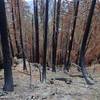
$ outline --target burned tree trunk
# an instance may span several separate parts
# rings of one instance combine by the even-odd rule
[[[38,17],[38,0],[34,0],[34,12],[35,26],[35,40],[36,38],[35,43],[35,55],[36,53],[35,58],[36,56],[35,62],[39,63],[39,30]]]
[[[59,31],[59,27],[60,15],[60,10],[61,4],[61,0],[58,0],[57,5],[57,9],[56,22],[56,26],[54,26],[55,30],[54,28],[53,35],[53,44],[52,42],[53,46],[52,49],[53,47],[52,51],[53,55],[52,53],[52,63],[53,67],[52,65],[52,71],[54,71],[55,73],[56,69],[55,67],[56,61],[56,55],[57,47],[57,43]]]
[[[74,15],[73,28],[71,34],[69,43],[68,52],[67,63],[65,64],[65,68],[64,69],[68,71],[69,71],[70,65],[70,59],[72,47],[74,35],[76,24],[77,17],[78,13],[79,4],[79,0],[78,0],[74,2],[74,6],[75,12],[74,10]]]
[[[19,19],[19,26],[20,36],[20,40],[22,52],[23,62],[23,70],[27,70],[26,63],[26,59],[24,49],[23,42],[22,29],[21,17],[20,12],[19,0],[17,0],[18,13]]]
[[[16,31],[15,19],[14,14],[13,1],[14,0],[11,0],[11,10],[12,14],[11,12],[12,16],[12,19],[13,29],[15,41],[17,51],[17,55],[19,55],[20,51],[20,48],[17,40]]]
[[[3,90],[6,91],[13,91],[14,90],[13,83],[12,71],[11,67],[12,65],[10,53],[10,50],[8,38],[7,23],[6,16],[5,7],[4,0],[1,0],[0,3],[0,28],[1,42],[2,46],[3,60],[4,74],[4,85]]]
[[[43,58],[43,65],[42,78],[42,82],[45,82],[46,80],[46,61],[47,47],[47,41],[48,27],[48,12],[49,8],[48,10],[49,6],[49,2],[50,1],[46,0],[46,4],[45,13],[45,19],[44,32],[44,39],[43,48],[44,52],[43,55],[44,53]]]
[[[54,34],[55,36],[55,23],[56,19],[55,21],[56,17],[56,0],[54,0],[54,12],[53,25],[53,30],[52,43],[52,72],[56,72],[55,63],[56,62],[54,56],[54,52],[55,44],[54,46],[55,39]]]
[[[85,32],[84,33],[82,42],[81,47],[79,61],[79,65],[81,68],[81,69],[83,76],[85,79],[88,85],[89,84],[91,85],[94,84],[94,81],[90,78],[86,69],[85,60],[85,56],[84,58],[85,54],[85,51],[88,38],[90,30],[90,28],[91,24],[94,11],[96,2],[96,0],[92,0],[92,2],[89,13],[86,25]]]

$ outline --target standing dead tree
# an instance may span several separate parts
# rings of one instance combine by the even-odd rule
[[[46,1],[45,14],[45,19],[44,32],[44,37],[43,50],[44,50],[43,53],[44,54],[43,57],[43,65],[42,78],[42,82],[45,82],[46,80],[46,61],[47,47],[47,41],[48,27],[48,15],[49,5],[49,1],[47,0]]]
[[[5,5],[4,0],[1,0],[0,3],[0,28],[1,42],[2,46],[3,60],[4,74],[4,85],[3,90],[6,91],[13,91],[14,90],[13,83],[12,71],[11,67],[12,65],[12,61],[10,53],[10,49],[9,44],[8,37],[7,22],[6,16]]]
[[[32,15],[32,60],[34,63],[34,28],[33,17],[33,13]]]
[[[91,24],[94,11],[96,2],[96,0],[92,0],[92,2],[89,13],[87,20],[85,31],[84,33],[82,42],[80,52],[79,63],[79,67],[80,65],[83,76],[85,79],[87,83],[87,84],[91,85],[94,84],[94,81],[90,78],[88,73],[86,69],[85,60],[85,54],[86,46],[88,38],[90,32],[90,28]]]
[[[57,24],[53,27],[56,29],[53,29],[53,40],[52,45],[53,43],[52,47],[53,45],[52,50],[52,63],[53,67],[52,65],[52,71],[55,72],[56,72],[55,63],[56,65],[56,58],[57,44],[58,36],[59,32],[59,28],[60,16],[60,10],[61,4],[61,0],[58,0],[57,5],[57,13],[55,21],[56,19],[56,23],[54,22],[53,24]],[[55,2],[56,4],[56,1]]]
[[[36,56],[35,62],[39,63],[39,30],[38,17],[38,0],[34,0],[34,13],[35,27],[35,55],[36,53],[35,58]]]
[[[54,35],[55,37],[55,25],[56,13],[56,0],[54,0],[54,12],[53,25],[53,29],[52,42],[52,71],[55,72],[56,72],[55,63],[56,62],[54,56],[54,52],[55,44],[54,46],[55,39]]]
[[[79,0],[75,0],[77,1],[74,1],[74,13],[73,26],[71,34],[69,43],[68,52],[67,63],[65,65],[64,70],[65,70],[69,71],[70,65],[70,59],[71,53],[73,42],[75,30],[77,18],[79,5]]]
[[[16,27],[15,22],[14,9],[14,4],[13,6],[14,2],[15,1],[11,0],[11,9],[12,19],[13,29],[15,41],[17,52],[17,56],[20,52],[20,49],[17,38],[16,33]]]
[[[24,49],[23,42],[22,29],[21,17],[20,12],[20,7],[19,3],[20,5],[19,0],[17,0],[18,13],[19,19],[19,26],[20,36],[20,40],[22,52],[23,62],[23,70],[27,70],[26,63],[26,61]]]

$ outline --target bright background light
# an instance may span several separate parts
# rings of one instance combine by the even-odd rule
[[[31,0],[24,0],[27,1],[33,1]]]

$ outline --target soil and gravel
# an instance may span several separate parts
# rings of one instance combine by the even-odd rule
[[[95,73],[91,72],[93,71],[92,66],[91,69],[89,71],[94,74],[92,75],[95,81],[95,85],[92,85],[90,86],[86,84],[84,79],[81,77],[81,73],[77,72],[77,69],[73,67],[72,67],[70,72],[67,74],[62,71],[58,69],[56,73],[52,73],[50,68],[48,68],[47,73],[47,79],[46,83],[41,83],[40,81],[40,77],[38,68],[32,66],[32,73],[31,88],[30,85],[30,77],[29,73],[25,72],[24,73],[22,69],[22,65],[21,63],[17,65],[16,68],[13,69],[14,87],[14,92],[6,92],[2,91],[3,83],[3,71],[4,70],[0,71],[0,100],[100,100],[100,65],[96,65],[95,69]]]

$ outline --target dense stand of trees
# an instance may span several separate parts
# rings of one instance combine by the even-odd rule
[[[27,47],[28,47],[27,43],[24,43],[24,41],[28,35],[25,34],[27,33],[23,31],[23,27],[22,19],[29,18],[31,19],[31,26],[30,24],[31,31],[27,31],[29,32],[27,34],[31,33],[30,38],[32,39],[28,39],[28,42],[31,43],[31,51],[29,47],[29,52],[30,58],[28,59],[31,59],[31,53],[32,55],[32,60],[29,60],[38,63],[40,63],[40,56],[42,56],[43,54],[42,61],[43,61],[41,64],[43,68],[42,69],[42,82],[46,82],[46,68],[48,64],[47,55],[47,51],[50,43],[48,43],[50,33],[52,33],[51,37],[52,39],[51,40],[52,44],[50,50],[51,59],[51,65],[53,65],[48,67],[52,67],[52,72],[56,72],[57,58],[61,58],[65,61],[61,61],[64,63],[64,70],[70,71],[69,70],[72,62],[71,55],[73,48],[77,48],[78,47],[77,57],[75,56],[79,65],[80,66],[78,66],[81,72],[87,83],[91,85],[95,82],[90,78],[89,74],[86,69],[85,60],[85,56],[87,48],[87,43],[89,46],[90,39],[90,37],[89,39],[91,29],[92,21],[93,16],[96,3],[96,0],[91,0],[93,1],[89,3],[91,4],[89,11],[89,15],[88,12],[86,13],[88,16],[86,21],[84,25],[85,25],[84,29],[81,29],[85,32],[84,33],[81,37],[81,48],[79,48],[75,42],[75,30],[77,30],[77,25],[79,21],[78,16],[79,18],[78,14],[80,14],[80,10],[81,2],[79,6],[79,1],[80,0],[74,0],[74,2],[70,1],[64,0],[67,1],[67,7],[69,8],[64,8],[62,11],[62,6],[63,0],[54,0],[53,3],[53,7],[49,6],[50,1],[46,0],[45,2],[37,0],[33,0],[33,10],[32,12],[26,11],[28,13],[27,16],[22,16],[21,11],[22,10],[20,5],[23,0],[11,0],[10,4],[11,14],[11,19],[14,39],[15,45],[17,52],[17,54],[15,54],[14,43],[13,45],[12,35],[10,32],[10,28],[8,29],[9,24],[10,22],[7,23],[6,11],[5,6],[4,0],[0,0],[0,29],[1,45],[3,57],[4,78],[4,87],[3,89],[7,91],[13,91],[14,89],[13,85],[12,68],[11,70],[12,64],[12,60],[14,56],[20,56],[23,60],[23,70],[27,70],[26,61],[26,57],[27,59],[25,52]],[[68,34],[66,36],[68,41],[68,39],[70,33],[70,37],[69,41],[70,42],[62,40],[65,39],[61,36],[61,45],[65,44],[65,53],[64,50],[60,51],[58,47],[59,38],[59,34],[63,35],[63,29],[61,32],[61,18],[68,16],[67,14],[69,14],[72,19],[70,18],[71,25],[65,22],[70,19],[64,19],[66,27],[68,25],[68,30],[72,30],[64,33]],[[43,44],[42,46],[38,44],[42,41],[40,41],[40,35],[43,35],[43,40]],[[53,19],[51,16],[49,19],[49,12],[50,14],[53,10]],[[66,32],[66,29],[67,28],[62,24],[62,27],[64,27]],[[17,38],[18,33],[19,35],[19,41]],[[40,46],[43,50],[43,52],[41,51],[40,50]],[[44,6],[39,5],[41,2]],[[40,16],[43,15],[43,14],[40,13],[44,12],[44,15],[45,16]],[[73,27],[69,29],[69,26]],[[21,51],[19,46],[19,45],[21,46]],[[41,27],[43,25],[42,29],[40,29]],[[49,28],[54,30],[49,30]],[[43,32],[41,31],[39,30],[43,30]],[[62,13],[63,11],[64,15]],[[61,56],[65,55],[64,56],[64,57]],[[42,6],[42,11],[41,9]],[[65,10],[67,9],[68,11]],[[41,24],[42,21],[42,25]]]
[[[17,56],[20,52],[20,50],[17,38],[16,34],[17,36],[16,31],[15,19],[14,12],[14,2],[15,1],[11,0],[11,10],[12,18],[13,30],[15,41],[17,52]]]

